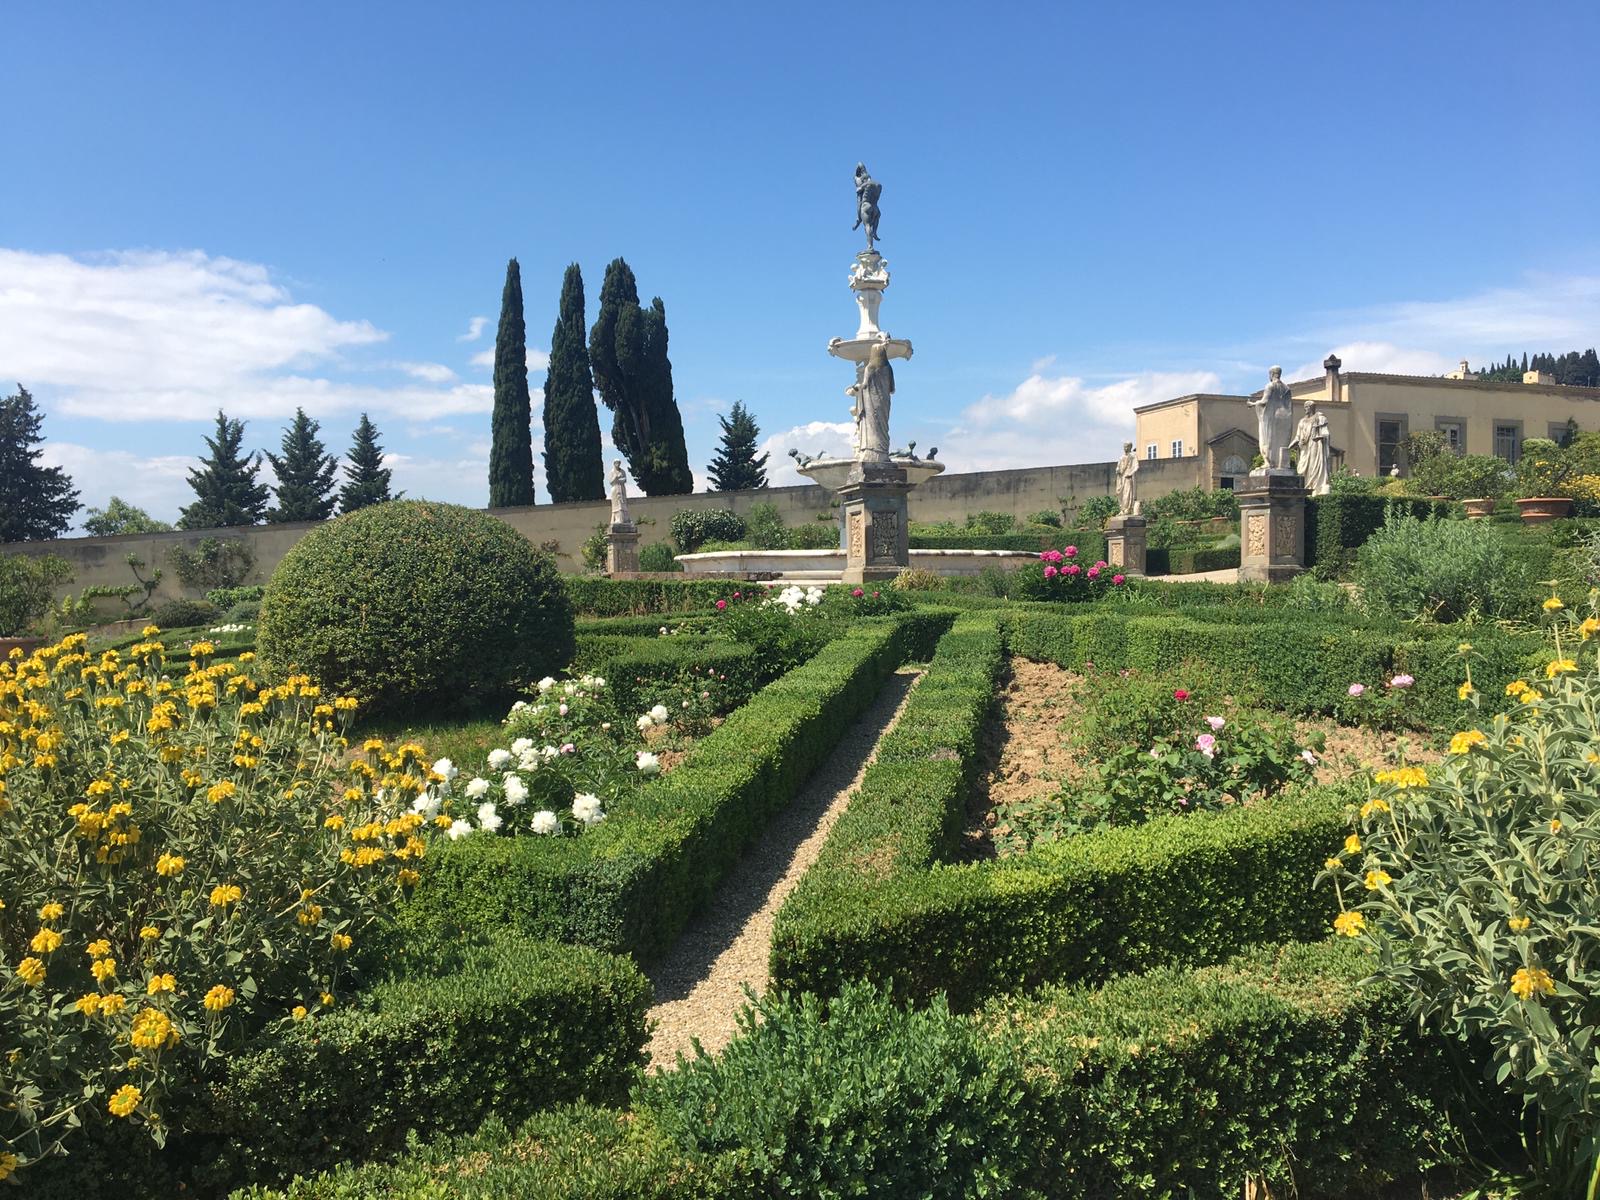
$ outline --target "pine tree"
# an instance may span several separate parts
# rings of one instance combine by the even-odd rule
[[[327,520],[332,514],[336,503],[335,480],[338,465],[336,457],[326,453],[319,436],[320,425],[297,408],[294,420],[284,431],[281,445],[282,457],[265,452],[277,478],[276,495],[277,505],[266,513],[268,523]]]
[[[399,498],[390,494],[392,470],[383,467],[383,452],[378,440],[378,430],[364,412],[355,431],[352,447],[348,452],[345,473],[346,480],[339,494],[340,513],[347,513],[361,508]]]
[[[243,421],[230,419],[219,409],[215,436],[205,437],[211,454],[201,459],[201,466],[189,472],[189,482],[198,499],[181,510],[179,528],[189,530],[251,525],[262,522],[269,495],[269,487],[257,481],[260,459],[240,452],[244,427]]]
[[[80,506],[76,489],[62,467],[41,467],[42,415],[36,410],[30,393],[19,384],[17,394],[0,400],[0,542],[51,539],[63,535]]]
[[[621,449],[639,486],[648,495],[687,494],[693,487],[680,414],[674,397],[664,304],[657,296],[648,310],[640,306],[634,274],[623,259],[610,263],[602,286],[599,311],[590,335],[590,360],[595,382],[604,403],[614,412],[612,440]]]
[[[755,454],[760,432],[757,424],[741,401],[735,401],[729,416],[718,416],[722,431],[719,448],[709,467],[708,472],[713,490],[732,491],[765,488],[768,484],[765,467],[771,453]]]
[[[527,506],[535,503],[534,494],[531,428],[531,403],[526,366],[526,337],[519,263],[514,257],[508,263],[495,351],[492,435],[489,468],[489,507]]]
[[[606,497],[599,425],[586,340],[585,301],[580,266],[575,263],[569,265],[564,275],[557,321],[552,335],[549,370],[544,391],[544,428],[546,484],[552,502],[600,500]]]

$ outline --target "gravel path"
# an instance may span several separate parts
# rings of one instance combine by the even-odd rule
[[[711,1053],[721,1049],[736,1033],[736,1017],[745,1002],[744,986],[762,994],[767,985],[772,921],[776,910],[817,856],[830,827],[860,784],[879,739],[893,727],[920,673],[905,667],[887,680],[875,701],[844,735],[829,756],[791,801],[747,848],[717,890],[709,907],[694,917],[666,956],[648,971],[658,1000],[649,1013],[654,1029],[647,1049],[652,1067],[672,1067],[679,1052],[692,1057],[694,1037]]]

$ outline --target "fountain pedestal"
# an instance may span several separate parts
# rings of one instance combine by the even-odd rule
[[[908,495],[914,485],[904,469],[891,463],[862,462],[837,492],[843,519],[845,566],[840,579],[848,585],[890,581],[909,564],[908,517]]]

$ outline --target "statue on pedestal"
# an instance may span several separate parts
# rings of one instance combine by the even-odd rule
[[[1292,441],[1292,398],[1289,387],[1281,381],[1281,367],[1274,366],[1269,369],[1269,382],[1260,397],[1249,400],[1250,405],[1257,409],[1258,431],[1258,445],[1265,464],[1251,474],[1285,473],[1290,471],[1289,452]]]
[[[1119,517],[1135,515],[1139,512],[1139,503],[1136,497],[1136,482],[1135,477],[1138,470],[1138,460],[1134,452],[1134,442],[1124,442],[1123,454],[1117,464],[1115,474]]]
[[[863,164],[859,162],[854,170],[858,217],[853,229],[865,226],[867,239],[867,250],[871,252],[878,237],[880,214],[878,202],[883,187],[872,178]]]
[[[627,507],[626,476],[622,460],[616,458],[610,475],[611,525],[631,525],[632,521]]]
[[[857,460],[887,461],[889,457],[889,426],[891,399],[895,387],[893,369],[889,360],[887,339],[880,339],[869,348],[866,360],[859,369],[857,383],[846,389],[846,394],[853,396],[852,415],[855,420],[854,450]]]
[[[1331,485],[1330,429],[1327,417],[1318,410],[1314,400],[1306,400],[1304,407],[1304,414],[1297,427],[1294,440],[1298,450],[1298,470],[1311,496],[1328,495]]]

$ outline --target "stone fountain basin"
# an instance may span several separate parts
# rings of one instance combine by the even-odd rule
[[[705,552],[677,555],[675,559],[689,575],[732,576],[766,575],[789,580],[837,580],[845,570],[846,556],[842,549],[816,549],[812,550],[750,550]],[[976,575],[987,569],[1014,570],[1039,558],[1032,552],[959,549],[911,549],[909,568],[930,570],[945,576]]]
[[[836,492],[843,486],[855,464],[854,459],[818,459],[798,469],[799,473],[831,492]],[[897,457],[890,460],[892,464],[906,472],[908,486],[916,487],[939,474],[946,468],[944,463],[923,459]]]

